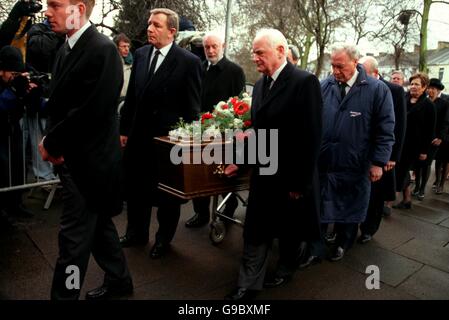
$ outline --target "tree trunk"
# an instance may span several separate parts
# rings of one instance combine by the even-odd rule
[[[431,0],[424,0],[424,6],[422,16],[420,36],[420,41],[419,64],[419,71],[424,72],[428,71],[427,70],[427,30],[429,17],[430,7],[433,1]]]
[[[312,37],[313,36],[309,33],[308,33],[305,40],[304,45],[303,54],[301,58],[300,68],[304,70],[307,68],[308,60],[312,44],[313,44]]]
[[[319,45],[319,54],[317,60],[317,67],[315,71],[315,75],[320,79],[321,71],[322,71],[325,54],[324,55],[325,46],[320,44]]]

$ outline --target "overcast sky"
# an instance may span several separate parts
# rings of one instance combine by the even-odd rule
[[[440,4],[436,3],[431,6],[429,24],[428,47],[429,49],[433,49],[437,47],[438,41],[445,41],[449,42],[449,5],[445,4]],[[360,45],[362,53],[368,53],[368,52],[376,54],[378,53],[378,47],[374,47],[374,45],[367,41],[363,41]],[[99,22],[101,18],[101,7],[102,0],[97,0],[97,4],[95,8],[91,19],[95,22]],[[112,25],[112,17],[106,22]],[[224,31],[224,25],[220,29]],[[392,50],[389,48],[385,48],[389,51]],[[421,10],[418,7],[417,10]],[[386,49],[380,49],[383,51]]]

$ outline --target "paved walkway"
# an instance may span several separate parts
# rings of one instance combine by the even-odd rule
[[[395,210],[390,218],[384,219],[380,230],[371,243],[363,245],[356,244],[342,261],[333,263],[327,261],[297,273],[291,282],[280,288],[264,290],[257,298],[270,300],[331,299],[357,300],[362,299],[408,300],[413,299],[449,299],[449,193],[437,196],[430,191],[423,202],[414,201],[413,210]],[[151,242],[147,247],[125,249],[135,286],[135,292],[132,299],[219,300],[235,286],[242,247],[242,227],[231,225],[223,242],[217,246],[210,244],[208,227],[192,230],[184,227],[185,221],[190,217],[192,209],[189,203],[183,206],[180,223],[170,253],[161,260],[151,260],[147,255],[153,242],[156,222],[152,225]],[[27,200],[27,206],[37,212],[33,218],[19,220],[17,230],[0,230],[0,299],[48,299],[57,251],[58,218],[61,207],[60,199],[56,197],[50,209],[46,211],[42,209],[47,194],[42,190],[35,190]],[[82,293],[101,284],[103,274],[92,258]],[[365,285],[368,275],[364,272],[369,264],[380,267],[380,290],[368,290]],[[126,222],[126,213],[114,218],[120,235],[124,233]],[[244,208],[239,208],[239,214],[243,216]],[[153,221],[157,221],[153,212]],[[274,247],[274,257],[277,251]]]

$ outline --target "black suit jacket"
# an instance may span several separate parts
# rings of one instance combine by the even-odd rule
[[[233,96],[238,96],[245,88],[245,76],[242,68],[238,65],[230,61],[224,56],[216,65],[212,66],[207,71],[208,61],[203,62],[202,96],[201,103],[201,111],[204,112],[212,111],[214,106],[221,101],[227,101],[227,99]]]
[[[153,137],[166,136],[182,116],[187,123],[196,119],[200,110],[201,84],[201,63],[200,59],[188,51],[179,47],[174,43],[164,60],[149,82],[147,76],[149,68],[149,59],[154,48],[152,45],[146,45],[136,51],[126,98],[121,113],[121,135],[128,136],[128,140],[124,155],[125,166],[128,190],[133,189],[142,184],[151,184],[154,188],[157,182],[156,171],[156,156],[153,149]]]
[[[322,125],[322,99],[319,81],[314,75],[295,68],[291,63],[287,63],[265,98],[263,98],[264,79],[258,80],[254,87],[252,105],[252,121],[255,129],[277,129],[279,134],[278,143],[278,151],[271,155],[278,164],[278,171],[273,175],[260,175],[261,164],[257,165],[251,178],[249,201],[245,224],[244,236],[247,241],[257,244],[280,235],[296,236],[305,240],[319,239],[319,190],[317,170],[317,161],[320,149]],[[291,201],[288,193],[293,191],[299,192],[305,197],[298,201]]]
[[[64,156],[66,166],[80,191],[88,201],[105,211],[113,214],[120,210],[119,192],[120,182],[120,154],[119,135],[116,117],[116,108],[123,80],[123,75],[121,62],[115,46],[107,37],[99,33],[94,26],[90,26],[82,35],[70,52],[61,68],[57,71],[58,62],[62,53],[62,48],[58,53],[53,74],[50,97],[47,108],[49,117],[48,122],[48,130],[44,142],[44,146],[51,156],[55,157]]]

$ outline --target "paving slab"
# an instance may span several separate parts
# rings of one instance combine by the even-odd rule
[[[409,242],[395,249],[394,252],[427,265],[433,266],[433,267],[446,272],[449,272],[449,250],[443,246],[437,246],[422,240],[414,239]]]
[[[354,246],[348,253],[342,261],[344,263],[350,268],[352,268],[365,275],[366,267],[373,265],[379,267],[380,271],[380,278],[382,282],[393,287],[397,286],[416,272],[422,268],[423,264],[407,258],[375,245],[375,240],[367,244]]]
[[[449,300],[449,273],[438,270],[433,268],[429,266],[425,266],[425,267],[415,274],[402,284],[398,287],[401,289],[421,299],[444,300]]]
[[[430,206],[433,200],[428,199],[427,203],[421,202],[414,202],[411,210],[397,210],[402,212],[400,213],[417,219],[436,224],[440,223],[448,218],[449,218],[449,212],[447,209],[435,208]]]
[[[384,219],[381,225],[381,230],[378,232],[388,232],[390,240],[398,237],[402,240],[408,236],[409,236],[409,240],[412,238],[428,241],[428,242],[438,246],[442,246],[449,242],[449,232],[447,232],[447,228],[415,218],[399,212],[404,210],[394,210],[392,218]],[[390,230],[383,230],[389,226],[385,223],[387,220],[395,218],[393,226],[392,224]],[[391,249],[393,246],[387,246],[386,249]],[[387,245],[383,241],[381,245]],[[399,243],[401,246],[404,242]],[[399,241],[395,241],[396,245]],[[375,236],[377,239],[377,234]]]
[[[449,218],[445,220],[440,223],[439,225],[444,227],[449,228]]]

